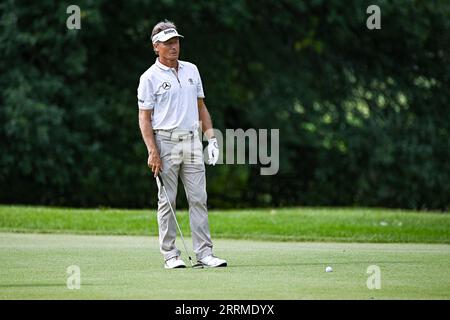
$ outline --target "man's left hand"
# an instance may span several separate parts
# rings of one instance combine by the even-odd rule
[[[217,162],[219,158],[219,149],[218,145],[217,140],[216,138],[211,138],[209,141],[208,148],[209,164],[214,166]]]

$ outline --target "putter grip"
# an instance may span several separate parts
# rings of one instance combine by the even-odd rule
[[[157,176],[157,177],[159,180],[162,187],[164,186],[163,180],[162,179],[159,173]]]

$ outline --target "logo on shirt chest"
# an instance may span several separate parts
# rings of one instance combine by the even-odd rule
[[[171,84],[169,82],[165,82],[162,84],[162,88],[166,90],[169,90],[171,88]]]
[[[190,78],[189,77],[188,82],[190,85],[194,85],[194,82],[192,78]]]

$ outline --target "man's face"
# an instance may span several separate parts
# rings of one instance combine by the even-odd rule
[[[180,47],[179,46],[179,39],[178,37],[174,37],[164,42],[159,42],[155,44],[154,45],[155,49],[157,50],[160,57],[166,60],[178,60]]]

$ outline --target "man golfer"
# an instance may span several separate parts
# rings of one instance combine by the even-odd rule
[[[192,235],[193,247],[198,262],[207,267],[218,267],[227,266],[227,262],[214,256],[212,251],[213,245],[211,239],[208,220],[205,169],[202,144],[198,132],[199,123],[209,142],[208,148],[209,164],[215,165],[219,156],[217,140],[214,136],[211,118],[204,102],[204,94],[199,71],[194,64],[179,60],[180,44],[178,39],[184,37],[178,33],[176,27],[171,21],[159,22],[153,29],[152,34],[153,48],[157,56],[156,62],[141,75],[137,93],[139,112],[139,126],[148,151],[148,165],[156,178],[159,174],[164,183],[171,206],[175,209],[178,181],[178,176],[182,180],[189,205],[190,226]],[[183,268],[187,266],[180,257],[181,253],[175,245],[177,226],[168,201],[157,178],[158,191],[158,208],[157,215],[159,230],[160,250],[164,257],[166,268]]]

